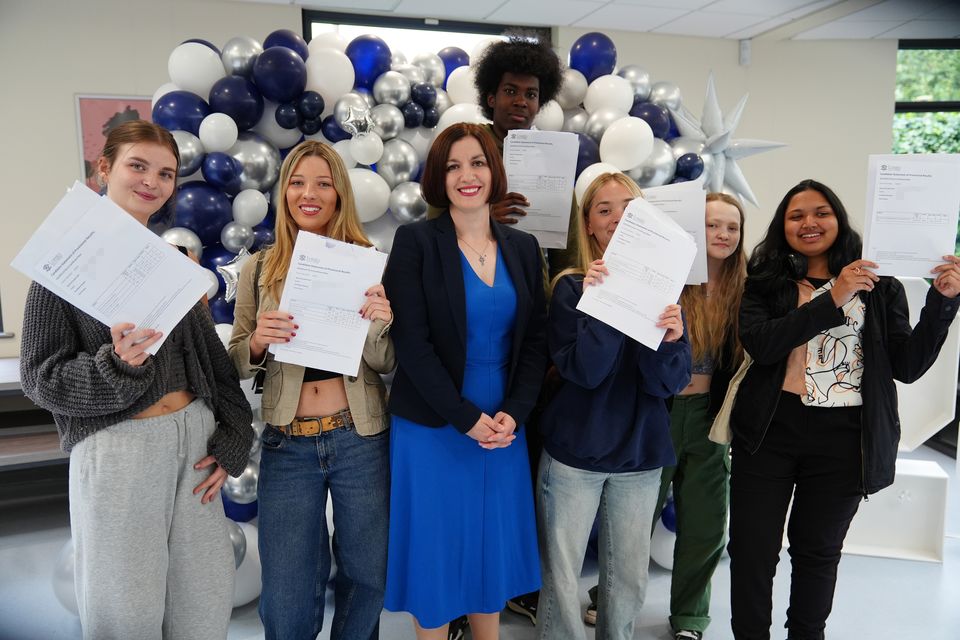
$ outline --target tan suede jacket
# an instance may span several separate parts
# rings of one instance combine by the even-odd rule
[[[275,361],[273,355],[268,352],[260,363],[250,363],[249,339],[256,327],[257,317],[260,313],[277,309],[279,303],[262,287],[258,309],[255,304],[254,279],[257,256],[244,263],[239,279],[235,307],[233,331],[229,345],[228,352],[241,379],[253,377],[261,368],[266,370],[262,399],[262,418],[267,424],[286,425],[294,418],[299,401],[304,372],[303,366]],[[378,373],[388,373],[395,368],[394,348],[388,332],[391,325],[381,320],[376,320],[371,323],[364,347],[358,376],[343,376],[349,406],[358,434],[362,436],[377,435],[389,427],[389,417],[386,411],[386,389]],[[261,287],[266,284],[261,276]]]

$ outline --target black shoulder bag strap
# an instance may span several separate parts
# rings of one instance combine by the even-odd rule
[[[262,270],[263,258],[265,251],[262,250],[258,252],[253,281],[253,289],[255,305],[255,313],[257,317],[259,316],[260,294],[260,278]],[[262,394],[266,371],[265,369],[261,369],[257,373],[254,379],[253,386],[253,390],[255,394]]]

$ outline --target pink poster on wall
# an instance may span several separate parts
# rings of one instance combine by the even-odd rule
[[[88,187],[96,191],[101,190],[96,180],[95,165],[104,144],[107,134],[116,126],[126,121],[140,119],[151,120],[151,98],[114,96],[77,95],[77,116],[82,165],[82,174]]]

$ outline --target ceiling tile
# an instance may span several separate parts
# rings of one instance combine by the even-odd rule
[[[718,13],[703,11],[690,13],[653,30],[656,33],[661,33],[708,37],[721,37],[764,21],[763,16],[728,13]]]
[[[790,22],[792,18],[784,16],[779,16],[774,18],[770,18],[746,28],[728,34],[723,37],[733,39],[747,39],[755,37],[770,30]]]
[[[545,11],[542,0],[510,0],[486,17],[490,21],[509,24],[548,25],[557,25],[564,26],[569,25],[597,10],[603,4],[602,0],[551,0],[548,11]]]
[[[308,9],[328,10],[327,9],[350,11],[391,11],[401,0],[334,0],[325,2],[305,0],[293,0],[296,4]]]
[[[448,0],[402,0],[394,10],[394,14],[401,16],[426,17],[444,18],[454,20],[473,20],[482,19],[504,4],[505,0],[471,0],[467,2],[452,2]]]
[[[662,25],[687,13],[686,9],[673,9],[622,4],[607,4],[580,20],[575,22],[573,26],[588,28],[615,29],[638,32],[648,31]]]
[[[753,0],[720,0],[707,7],[710,12],[737,13],[775,17],[787,12],[802,11],[809,5],[818,5],[823,3],[810,0],[767,0],[763,1]],[[831,0],[825,5],[838,4],[841,0]],[[804,11],[803,16],[810,11]]]
[[[915,39],[960,38],[960,20],[949,21],[931,20],[915,20],[902,25],[882,34],[880,38]]]
[[[712,4],[716,0],[612,0],[611,4],[640,5],[648,7],[678,9],[694,10],[702,8]]]
[[[935,10],[951,3],[940,0],[885,0],[885,1],[848,15],[837,20],[841,22],[890,21],[905,21],[919,18]]]
[[[827,23],[794,36],[795,40],[842,39],[867,39],[876,37],[901,25],[903,21],[892,21],[848,22],[836,21]]]

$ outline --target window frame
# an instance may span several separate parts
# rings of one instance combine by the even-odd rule
[[[895,113],[921,113],[944,112],[960,112],[960,100],[952,101],[895,101]],[[898,50],[960,50],[960,39],[930,39],[928,40],[899,40]]]

